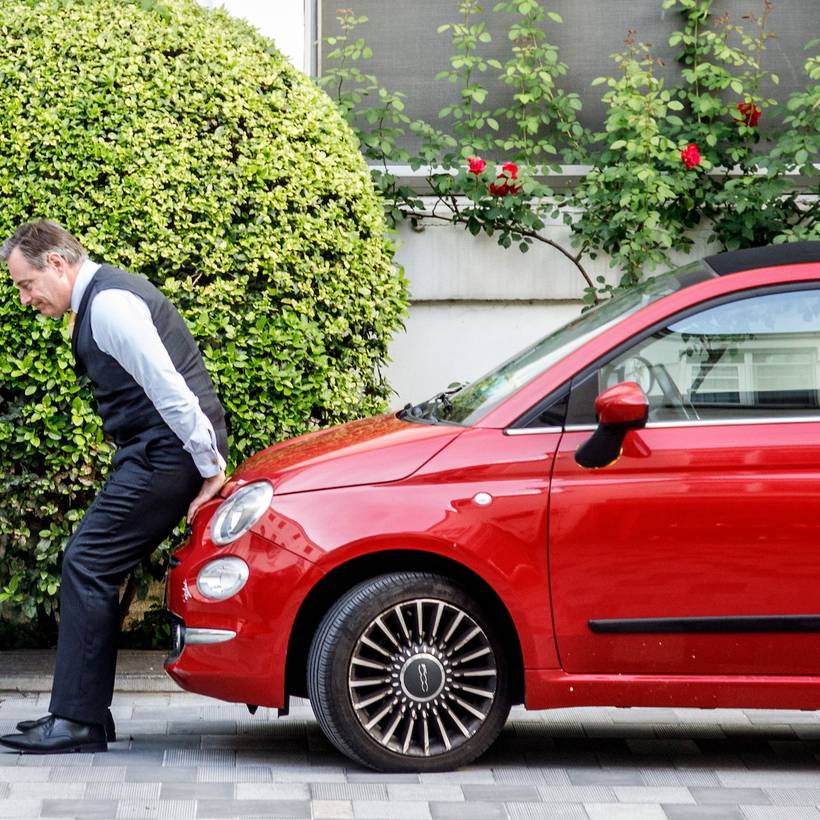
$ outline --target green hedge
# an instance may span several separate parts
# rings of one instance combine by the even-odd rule
[[[18,223],[40,216],[57,220],[78,236],[93,257],[149,276],[180,307],[199,342],[230,421],[231,465],[277,439],[382,410],[388,389],[378,370],[406,306],[406,282],[393,265],[381,209],[355,139],[330,100],[248,25],[185,0],[131,3],[120,0],[3,0],[0,17],[0,237],[10,234]],[[62,325],[21,308],[5,274],[0,280],[0,622],[36,621],[43,635],[53,635],[60,549],[106,474],[111,453],[85,385],[76,383]]]

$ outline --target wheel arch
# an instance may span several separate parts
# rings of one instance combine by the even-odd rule
[[[512,700],[514,704],[524,703],[524,677],[523,657],[519,637],[510,613],[500,597],[482,577],[461,563],[437,554],[413,549],[399,550],[391,549],[378,551],[354,558],[332,569],[312,588],[301,604],[290,634],[286,659],[285,688],[287,695],[306,697],[306,664],[312,638],[326,612],[339,597],[360,582],[385,573],[400,571],[429,571],[447,577],[460,584],[499,618],[506,646],[510,648],[509,666]]]

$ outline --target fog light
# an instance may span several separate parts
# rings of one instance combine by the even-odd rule
[[[196,584],[198,590],[202,596],[211,600],[223,600],[235,594],[242,589],[249,577],[249,569],[247,565],[242,559],[235,557],[223,557],[210,562],[200,570]]]

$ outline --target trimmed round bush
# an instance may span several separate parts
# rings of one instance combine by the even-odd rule
[[[378,371],[406,304],[406,282],[392,264],[381,208],[355,140],[328,97],[246,24],[186,0],[132,3],[125,0],[3,0],[0,13],[0,239],[22,222],[41,217],[56,220],[78,236],[92,257],[149,277],[179,307],[198,341],[228,417],[232,465],[275,440],[382,410],[389,389]],[[63,325],[21,308],[7,275],[0,277],[0,619],[38,621],[42,631],[53,637],[59,552],[107,473],[112,448],[104,439],[87,384],[77,383]]]

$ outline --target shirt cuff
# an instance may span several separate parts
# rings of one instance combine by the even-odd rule
[[[226,464],[225,461],[218,452],[204,452],[192,456],[196,467],[203,478],[210,478],[215,476],[225,469]]]

